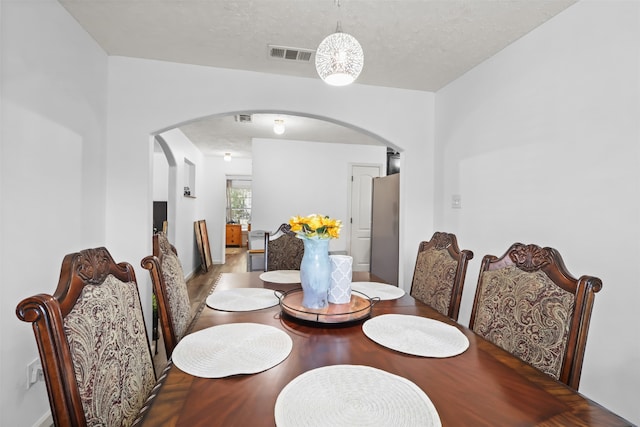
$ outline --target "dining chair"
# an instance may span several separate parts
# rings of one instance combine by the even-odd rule
[[[595,295],[602,287],[601,279],[590,276],[582,276],[577,280],[568,272],[559,253],[553,248],[514,243],[501,258],[487,254],[482,261],[469,326],[473,331],[543,372],[577,390],[579,385],[588,331]]]
[[[458,318],[462,294],[468,262],[473,258],[473,252],[469,250],[460,250],[458,246],[456,236],[450,233],[435,232],[430,241],[424,241],[420,243],[418,250],[414,273],[410,291],[410,295],[456,321]]]
[[[292,232],[290,224],[284,223],[273,233],[265,232],[264,243],[264,265],[264,271],[283,270],[299,270],[304,252],[304,245],[301,239],[297,238],[294,232]]]
[[[25,299],[18,304],[16,312],[18,318],[32,324],[43,369],[53,419],[56,426],[129,426],[134,423],[156,381],[150,345],[147,335],[134,268],[126,262],[116,264],[106,248],[101,247],[70,254],[64,257],[58,284],[54,294],[39,294]]]
[[[186,331],[191,321],[191,307],[185,275],[175,247],[170,243],[164,231],[153,235],[152,239],[153,245],[153,254],[144,258],[141,262],[142,267],[149,270],[154,292],[156,298],[162,333],[167,359],[169,359],[173,350]]]
[[[264,239],[266,232],[265,230],[248,230],[247,247],[247,271],[264,270]]]

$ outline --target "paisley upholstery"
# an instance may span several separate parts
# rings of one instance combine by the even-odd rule
[[[75,375],[83,403],[87,426],[129,426],[133,422],[155,382],[155,378],[137,287],[134,282],[123,283],[110,274],[101,285],[86,284],[75,305],[64,320],[64,328],[70,347]]]
[[[476,316],[473,328],[475,332],[554,378],[559,378],[566,349],[569,327],[573,313],[575,299],[573,294],[559,287],[541,270],[526,272],[512,265],[501,269],[482,272],[478,283]]]
[[[418,253],[411,291],[413,297],[434,308],[442,314],[447,315],[451,301],[458,261],[452,257],[446,249],[429,248]]]
[[[161,259],[161,270],[165,287],[164,292],[168,301],[169,315],[173,326],[173,330],[176,340],[179,340],[185,333],[191,319],[190,306],[190,302],[185,277],[181,263],[173,247],[164,232],[160,232],[156,234],[160,253],[156,255]]]
[[[577,279],[568,271],[558,251],[553,248],[529,244],[515,243],[500,257],[485,255],[482,260],[469,326],[476,333],[518,357],[544,373],[578,391],[591,315],[596,293],[602,289],[602,281],[597,277],[584,275]]]
[[[442,314],[454,320],[458,319],[467,266],[469,261],[474,257],[473,252],[469,250],[460,250],[457,244],[457,240],[454,234],[443,232],[435,232],[430,241],[424,241],[419,244],[417,257],[410,292],[411,296],[435,309]]]
[[[266,267],[266,271],[281,270],[299,270],[304,252],[304,243],[293,234],[286,233],[272,240],[268,240],[267,246]]]
[[[162,254],[167,255],[175,254],[173,248],[164,232],[159,232],[155,234],[158,236],[158,243],[160,251]]]
[[[178,257],[172,252],[169,254],[163,254],[161,267],[164,280],[166,287],[165,292],[167,296],[169,305],[170,313],[176,338],[179,339],[183,336],[190,322],[190,302],[184,273]]]

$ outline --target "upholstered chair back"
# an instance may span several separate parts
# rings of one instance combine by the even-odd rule
[[[42,362],[53,418],[56,426],[129,426],[133,424],[153,387],[156,379],[134,271],[131,265],[124,263],[116,264],[104,247],[67,255],[64,259],[59,282],[54,295],[40,294],[23,300],[17,307],[17,315],[21,320],[32,323]]]
[[[410,293],[413,297],[434,308],[441,313],[457,321],[468,261],[473,258],[473,252],[459,249],[457,243],[456,236],[449,233],[435,232],[430,241],[420,242]]]
[[[301,239],[297,238],[294,232],[291,231],[289,224],[282,224],[275,233],[265,233],[265,271],[282,270],[299,270],[304,252],[304,244]]]
[[[602,282],[596,277],[586,276],[576,279],[568,272],[559,253],[554,249],[516,243],[500,258],[488,255],[484,257],[481,267],[469,326],[478,334],[499,346],[552,377],[561,381],[573,388],[578,389],[591,313],[595,295],[602,287]]]
[[[184,336],[192,319],[190,302],[186,280],[181,264],[174,246],[170,244],[165,232],[158,232],[153,237],[153,255],[144,258],[141,263],[144,268],[149,269],[158,306],[158,310],[166,354],[168,359],[180,339]]]

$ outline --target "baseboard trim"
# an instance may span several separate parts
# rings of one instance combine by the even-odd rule
[[[35,427],[53,427],[54,425],[52,416],[51,412],[47,412],[32,426]]]

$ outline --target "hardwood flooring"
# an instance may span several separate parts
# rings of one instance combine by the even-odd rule
[[[192,315],[195,313],[202,302],[207,297],[220,273],[229,272],[242,272],[246,271],[246,248],[226,248],[225,255],[225,264],[213,265],[211,269],[207,272],[198,272],[188,279],[187,285],[191,306]],[[158,375],[164,368],[167,362],[166,355],[161,330],[158,330],[159,338],[157,342],[157,347],[154,356],[154,365]]]

